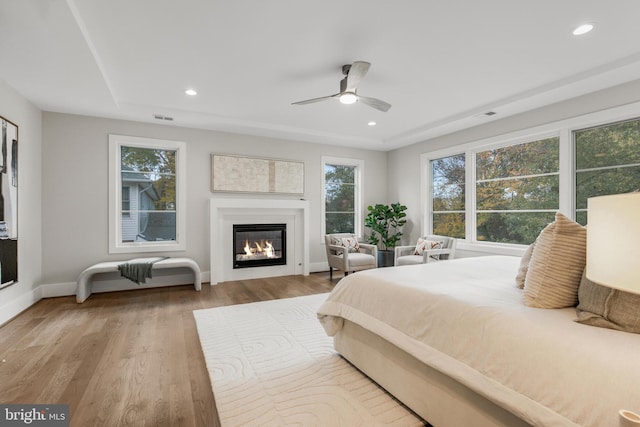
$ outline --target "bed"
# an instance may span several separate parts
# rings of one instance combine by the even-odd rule
[[[619,426],[618,410],[640,411],[640,335],[576,323],[576,307],[557,309],[532,308],[523,304],[523,290],[516,287],[515,277],[521,262],[520,257],[486,256],[433,263],[369,270],[350,275],[341,280],[318,311],[318,317],[328,335],[333,336],[336,351],[435,427],[458,426]]]

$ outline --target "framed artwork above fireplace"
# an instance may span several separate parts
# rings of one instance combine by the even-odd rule
[[[280,194],[304,195],[304,162],[248,157],[232,155],[212,154],[211,159],[211,192],[230,192],[253,193]]]

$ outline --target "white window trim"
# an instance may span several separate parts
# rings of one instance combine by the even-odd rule
[[[509,255],[522,255],[527,245],[490,242],[479,242],[472,239],[475,234],[475,215],[470,214],[469,206],[475,206],[475,153],[480,151],[539,140],[551,137],[559,137],[559,212],[575,220],[575,166],[573,132],[584,129],[632,119],[640,117],[640,102],[629,104],[554,122],[509,133],[462,144],[447,148],[421,154],[421,204],[423,211],[421,229],[422,235],[432,234],[432,191],[430,161],[458,154],[465,154],[466,173],[465,188],[465,198],[466,216],[465,239],[460,239],[457,248],[462,250]]]
[[[359,159],[321,156],[321,215],[320,240],[323,245],[325,243],[324,236],[326,233],[326,185],[325,164],[332,164],[356,167],[356,173],[354,179],[356,188],[354,206],[354,232],[358,239],[363,239],[363,208],[362,203],[364,167],[364,160]]]
[[[186,143],[179,141],[164,140],[109,134],[109,253],[129,253],[181,251],[186,251]],[[122,242],[122,234],[120,217],[122,202],[121,163],[120,158],[122,146],[128,146],[164,150],[176,150],[176,241],[151,242]]]

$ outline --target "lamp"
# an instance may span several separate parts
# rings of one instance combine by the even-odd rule
[[[587,245],[586,276],[589,280],[604,286],[640,295],[640,267],[638,263],[640,259],[640,192],[636,192],[588,198]],[[619,411],[619,427],[635,427],[640,426],[640,415],[624,409]]]
[[[638,263],[640,259],[640,192],[635,192],[589,198],[588,203],[587,248],[586,275],[589,280],[604,286],[640,295],[640,267]]]

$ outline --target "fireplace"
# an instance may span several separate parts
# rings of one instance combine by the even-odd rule
[[[209,206],[210,252],[209,257],[211,269],[209,280],[212,285],[228,281],[233,281],[292,275],[309,275],[310,271],[309,223],[309,201],[296,199],[252,198],[226,197],[211,197]],[[233,248],[233,224],[258,224],[286,224],[286,264],[282,265],[259,268],[233,268],[235,256]]]
[[[286,228],[288,227],[284,224],[233,224],[233,269],[282,265],[286,265]]]

